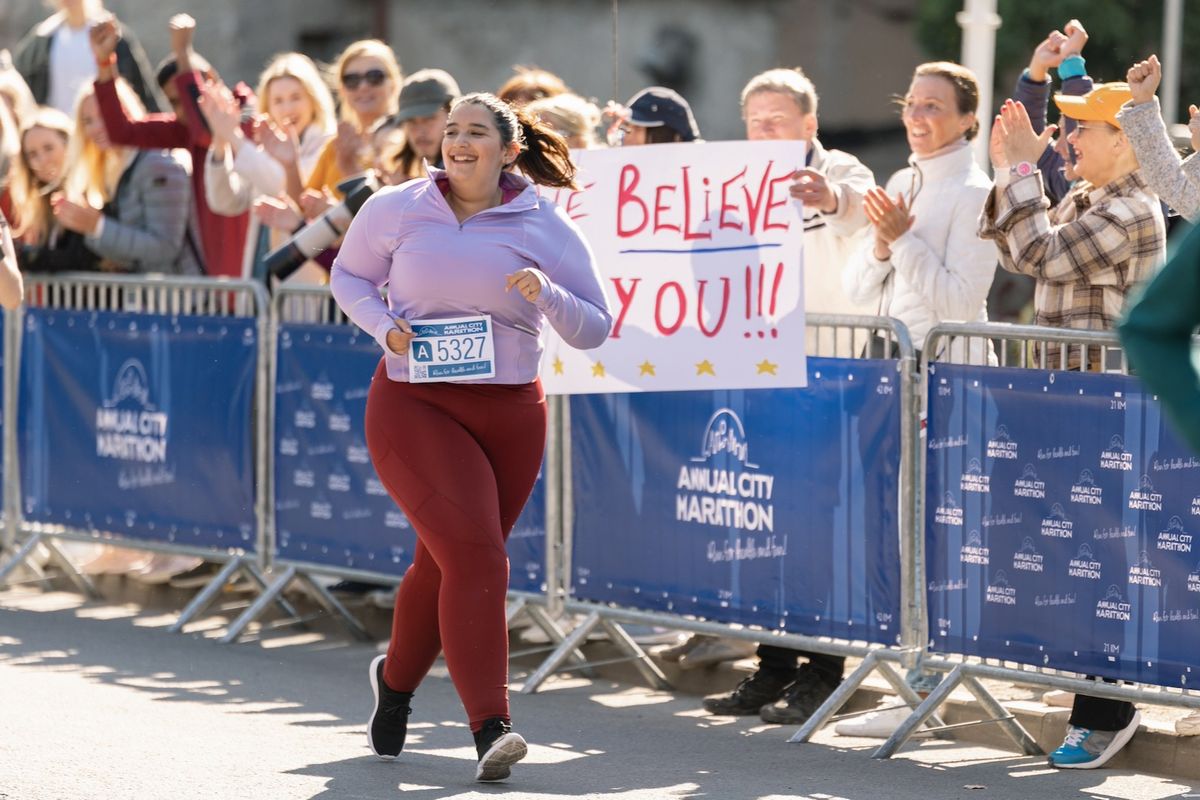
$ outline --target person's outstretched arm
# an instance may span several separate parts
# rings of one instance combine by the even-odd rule
[[[94,24],[89,35],[98,70],[94,86],[97,103],[111,144],[142,149],[166,149],[187,147],[190,142],[188,130],[173,114],[153,114],[139,120],[134,120],[120,102],[115,83],[116,71],[116,48],[121,37],[115,19],[110,18]]]
[[[1133,65],[1126,74],[1133,98],[1119,112],[1118,117],[1124,132],[1134,150],[1141,172],[1149,187],[1164,202],[1189,221],[1194,222],[1200,218],[1200,184],[1189,170],[1192,165],[1183,163],[1171,143],[1155,92],[1161,80],[1161,67],[1156,56],[1152,55],[1149,59]]]

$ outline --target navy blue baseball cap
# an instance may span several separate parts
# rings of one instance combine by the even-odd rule
[[[678,133],[683,141],[694,141],[700,137],[699,129],[689,105],[683,97],[671,89],[656,86],[644,89],[636,94],[627,104],[629,115],[628,123],[642,127],[657,127],[666,126]]]

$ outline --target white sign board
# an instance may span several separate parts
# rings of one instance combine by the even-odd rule
[[[558,203],[581,228],[594,251],[615,318],[610,339],[590,352],[574,350],[549,331],[541,373],[548,394],[798,387],[806,383],[802,206],[788,196],[792,173],[804,164],[804,142],[757,142],[683,143],[575,152],[581,190],[543,190],[543,194]]]

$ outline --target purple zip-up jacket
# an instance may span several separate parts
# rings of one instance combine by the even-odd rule
[[[331,290],[338,304],[359,327],[373,336],[384,350],[388,377],[396,381],[408,381],[408,358],[389,351],[385,339],[396,318],[413,320],[489,314],[493,320],[495,376],[472,383],[525,384],[537,379],[543,347],[542,332],[547,321],[568,344],[581,349],[595,348],[606,340],[613,319],[591,249],[578,228],[556,204],[538,196],[536,187],[520,175],[501,173],[500,186],[507,196],[517,193],[510,201],[458,222],[437,183],[445,179],[443,170],[429,168],[429,177],[379,191],[364,204],[350,225],[331,272]],[[525,267],[540,271],[543,289],[532,304],[515,289],[506,292],[506,276]],[[388,288],[386,304],[378,291],[386,284]]]

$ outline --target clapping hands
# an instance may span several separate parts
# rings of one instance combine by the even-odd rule
[[[1037,163],[1057,129],[1056,125],[1047,125],[1040,135],[1034,131],[1027,111],[1021,102],[1007,99],[1001,108],[1001,112],[994,120],[989,148],[994,170],[998,171],[1020,162]]]
[[[869,220],[875,227],[875,236],[874,255],[877,260],[886,261],[891,257],[891,244],[906,233],[915,222],[915,217],[910,214],[906,200],[900,195],[894,200],[888,196],[885,190],[879,187],[867,191],[864,197],[864,210]]]

